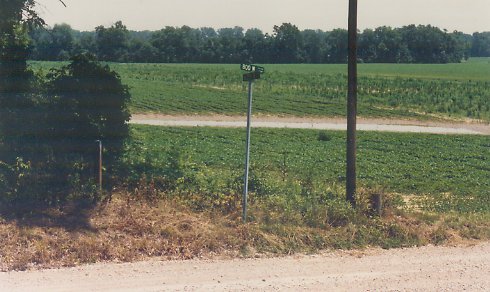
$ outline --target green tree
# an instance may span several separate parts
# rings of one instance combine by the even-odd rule
[[[168,26],[156,32],[151,36],[151,43],[153,47],[157,50],[158,62],[169,63],[173,63],[178,62],[181,57],[182,52],[185,48],[185,44],[180,29],[175,27]]]
[[[218,35],[214,28],[204,27],[199,29],[201,37],[201,47],[199,57],[199,62],[210,63],[217,62],[217,53],[216,46],[219,44],[217,39]]]
[[[362,34],[359,35],[358,46],[358,52],[359,58],[362,62],[369,63],[377,61],[377,37],[375,32],[371,29],[365,29]]]
[[[474,57],[490,57],[490,32],[483,32],[481,33],[474,33],[473,35],[473,39],[471,51],[471,55]]]
[[[154,62],[157,54],[157,50],[147,41],[136,39],[131,41],[129,48],[129,60],[132,62],[143,63],[147,63]]]
[[[273,32],[274,40],[274,50],[273,48],[276,63],[292,63],[303,62],[302,49],[303,51],[303,41],[302,36],[297,26],[293,25],[290,23],[284,23],[280,26],[274,26],[274,34]]]
[[[328,33],[326,43],[327,41],[326,59],[328,63],[346,63],[347,61],[348,46],[347,45],[348,35],[347,30],[343,29],[336,29]]]
[[[259,29],[253,28],[255,29],[249,29],[245,32],[243,40],[243,60],[251,63],[256,62],[265,63],[270,60],[269,52],[268,39],[268,35],[264,35],[264,33]]]
[[[45,24],[37,15],[34,11],[35,2],[32,0],[27,1],[11,0],[0,0],[0,45],[0,135],[1,143],[0,160],[9,163],[14,163],[16,158],[21,154],[26,147],[25,140],[32,136],[31,122],[35,119],[29,114],[34,114],[35,98],[32,96],[34,80],[32,72],[28,69],[27,60],[29,53],[29,42],[26,36],[27,28]]]
[[[57,24],[51,29],[40,28],[35,30],[30,34],[33,44],[34,49],[32,57],[38,60],[48,60],[52,61],[61,60],[68,60],[73,50],[74,44],[73,30],[68,24]]]
[[[126,61],[128,52],[129,42],[129,32],[126,27],[121,21],[117,21],[115,24],[108,28],[101,26],[96,27],[95,44],[97,48],[97,55],[100,60],[104,61],[108,61],[121,62]]]
[[[413,25],[409,25],[400,29],[400,33],[402,37],[402,41],[406,44],[414,63],[438,63],[459,62],[462,60],[463,56],[462,46],[458,45],[456,39],[446,32],[430,25],[425,26],[421,25],[417,26]]]
[[[304,54],[306,63],[321,63],[324,61],[324,57],[326,49],[326,35],[323,31],[317,30],[305,30],[301,32],[304,44]]]
[[[232,28],[223,28],[218,30],[218,50],[219,62],[224,63],[240,63],[243,59],[246,54],[244,47],[243,38],[244,40],[243,28],[237,26]]]

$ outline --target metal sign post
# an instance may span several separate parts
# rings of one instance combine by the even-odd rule
[[[244,222],[246,222],[247,211],[248,191],[249,166],[250,150],[250,145],[251,123],[252,101],[253,81],[251,78],[248,82],[248,100],[247,123],[246,147],[245,170],[244,183],[243,200],[242,205],[243,213],[242,217]]]
[[[252,103],[253,84],[253,80],[260,79],[260,74],[265,72],[264,68],[259,66],[247,64],[241,64],[240,66],[241,70],[249,71],[250,73],[243,74],[243,81],[248,81],[248,100],[247,123],[246,148],[245,166],[244,185],[243,195],[242,202],[242,208],[243,212],[242,217],[243,222],[246,223],[247,219],[247,210],[248,192],[248,188],[250,156],[250,147],[251,125]]]

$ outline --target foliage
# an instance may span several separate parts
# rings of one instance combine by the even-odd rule
[[[476,32],[473,35],[471,49],[471,55],[473,56],[486,57],[490,57],[490,32],[484,32],[480,33]]]
[[[97,55],[100,60],[105,61],[125,61],[127,58],[126,54],[129,46],[129,32],[126,27],[122,24],[121,20],[115,23],[115,24],[108,28],[106,28],[103,26],[99,26],[95,28],[95,45],[97,49]]]
[[[300,30],[296,26],[289,23],[284,23],[280,26],[274,26],[274,38],[273,55],[275,58],[272,63],[302,63],[301,49],[303,48],[303,41],[302,36]]]
[[[156,31],[128,31],[122,22],[118,21],[110,27],[98,26],[91,32],[79,32],[66,25],[55,25],[53,28],[32,33],[34,51],[32,58],[36,60],[61,60],[68,53],[90,52],[97,55],[100,60],[119,62],[177,63],[241,63],[245,62],[278,63],[347,63],[347,31],[343,29],[335,29],[331,31],[313,30],[309,29],[301,31],[292,23],[284,23],[274,26],[272,35],[255,28],[245,30],[241,27],[215,29],[207,27],[193,28],[188,26],[176,27],[168,26]],[[429,25],[411,25],[398,28],[393,28],[384,26],[374,29],[367,29],[359,33],[359,61],[367,63],[437,63],[460,62],[471,56],[485,56],[490,46],[487,40],[487,33],[477,33],[470,35],[455,31],[450,33]],[[69,43],[63,42],[69,39],[67,33],[73,38]]]
[[[456,210],[460,212],[487,212],[490,207],[488,200],[490,187],[488,179],[490,172],[488,168],[488,138],[479,136],[453,136],[359,132],[358,165],[359,183],[371,189],[383,187],[385,194],[398,193],[404,195],[415,195],[422,200],[417,202],[424,208],[441,211]],[[151,180],[168,182],[157,186],[169,195],[177,194],[200,206],[217,206],[221,204],[231,205],[239,201],[241,190],[245,132],[240,129],[201,128],[197,129],[135,126],[132,135],[133,140],[125,154],[121,167],[136,174],[142,175]],[[252,137],[250,188],[252,201],[270,200],[277,203],[283,200],[293,208],[315,202],[324,206],[344,193],[342,189],[345,166],[345,134],[331,131],[285,130],[254,129]],[[328,135],[329,139],[319,139],[319,135]],[[137,175],[132,180],[139,180]]]
[[[43,19],[38,16],[34,9],[36,2],[35,0],[1,0],[0,5],[2,8],[0,11],[0,30],[1,34],[7,34],[13,31],[14,27],[20,24],[33,27],[34,26],[40,26],[44,25]]]
[[[23,143],[27,139],[33,139],[32,129],[36,128],[37,117],[34,109],[36,105],[35,82],[32,72],[28,69],[27,60],[29,53],[29,42],[26,36],[27,28],[44,24],[43,20],[39,18],[34,10],[35,0],[1,0],[0,4],[1,8],[0,13],[0,135],[1,139],[0,143],[0,161],[12,165],[16,159],[16,153],[28,151]],[[26,121],[25,116],[30,114],[34,115]]]
[[[47,137],[53,150],[53,156],[59,166],[67,165],[66,173],[73,168],[76,163],[80,163],[80,168],[94,169],[95,140],[101,140],[105,149],[104,156],[105,165],[110,171],[123,150],[123,144],[129,133],[128,123],[130,116],[127,106],[130,99],[128,87],[122,84],[118,75],[107,66],[103,66],[92,57],[87,55],[80,55],[73,58],[70,64],[59,69],[52,70],[48,77],[48,95],[52,98],[48,106],[49,110],[47,122]],[[93,167],[83,166],[86,164]]]
[[[75,56],[70,64],[51,71],[46,83],[34,84],[23,92],[18,89],[13,90],[12,95],[2,94],[3,98],[12,96],[15,103],[11,103],[2,116],[2,140],[0,160],[4,166],[0,172],[0,177],[5,185],[4,199],[37,199],[55,203],[62,201],[72,195],[81,196],[92,193],[92,187],[97,149],[95,140],[102,140],[105,148],[104,157],[104,165],[108,173],[112,173],[112,169],[122,151],[124,141],[129,132],[127,123],[130,117],[127,107],[130,97],[127,87],[122,84],[118,75],[107,66],[103,66],[87,55]],[[11,86],[19,86],[14,82],[5,82]]]
[[[433,65],[377,64],[359,64],[359,112],[361,116],[376,117],[430,119],[434,115],[451,118],[474,118],[490,121],[490,106],[488,102],[490,95],[490,69],[488,59],[482,58],[459,64]],[[156,112],[168,114],[186,114],[190,113],[209,114],[241,114],[246,112],[246,85],[241,80],[241,73],[238,65],[174,64],[111,64],[112,68],[120,74],[124,83],[129,85],[133,99],[130,106],[133,113],[144,112]],[[260,81],[255,83],[254,114],[309,116],[345,116],[346,82],[345,65],[266,65],[267,72]],[[62,64],[56,63],[35,62],[33,67],[41,69]]]
[[[51,29],[42,28],[34,30],[30,32],[30,37],[32,41],[33,52],[32,53],[31,58],[36,59],[41,58],[52,61],[68,61],[71,53],[75,51],[74,42],[74,33],[71,27],[66,24],[57,24]]]

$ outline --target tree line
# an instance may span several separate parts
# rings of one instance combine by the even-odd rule
[[[131,31],[119,20],[111,27],[97,26],[94,31],[78,31],[65,24],[58,24],[50,28],[41,27],[30,32],[32,52],[30,58],[34,60],[67,60],[70,56],[85,52],[95,54],[100,61],[150,63],[237,63],[246,62],[269,63],[347,63],[347,30],[339,29],[328,31],[306,29],[302,30],[290,23],[274,26],[272,35],[255,28],[246,30],[241,27],[214,29],[209,27],[193,28],[188,26],[176,27],[169,26],[157,31]],[[358,53],[360,62],[371,63],[450,63],[459,62],[470,57],[490,57],[490,32],[476,33],[471,35],[456,31],[449,32],[430,25],[409,25],[399,28],[384,26],[373,29],[366,29],[359,34]]]

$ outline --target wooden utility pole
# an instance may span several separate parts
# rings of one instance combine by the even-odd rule
[[[349,0],[348,34],[348,91],[347,114],[347,149],[346,188],[346,198],[354,207],[356,203],[356,135],[357,113],[357,0]]]

